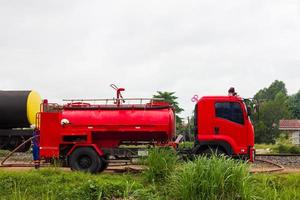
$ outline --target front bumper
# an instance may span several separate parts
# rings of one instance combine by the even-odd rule
[[[250,162],[254,162],[255,160],[255,148],[253,147],[249,147],[249,160]]]

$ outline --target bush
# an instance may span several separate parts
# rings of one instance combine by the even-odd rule
[[[289,146],[287,145],[280,144],[278,147],[278,152],[281,153],[288,153],[289,151]]]
[[[290,147],[289,152],[292,153],[296,154],[300,154],[300,147],[295,146],[291,146],[293,147]]]
[[[186,163],[170,177],[170,181],[168,194],[171,194],[170,199],[195,199],[204,200],[208,199],[212,200],[216,199],[220,200],[229,199],[227,200],[240,199],[250,199],[251,189],[251,184],[249,171],[246,164],[230,159],[224,157],[218,158],[214,156],[212,158],[202,157],[196,159],[195,161]]]
[[[147,158],[145,159],[145,163],[148,167],[148,168],[144,173],[145,176],[147,181],[151,183],[156,182],[161,182],[165,181],[168,176],[174,171],[177,160],[177,156],[172,148],[162,148],[157,147],[159,148],[154,148],[149,150],[149,154]]]
[[[289,153],[296,154],[300,153],[300,147],[299,147],[292,145],[283,144],[279,144],[277,148],[273,150],[278,151],[278,153]]]

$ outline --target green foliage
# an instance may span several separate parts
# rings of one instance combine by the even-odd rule
[[[163,100],[169,103],[174,106],[175,110],[175,113],[179,113],[178,114],[182,112],[183,111],[185,110],[181,108],[180,108],[178,103],[177,101],[178,97],[174,96],[175,92],[167,92],[157,91],[158,94],[154,95],[153,94],[153,98],[160,98],[165,99]]]
[[[174,108],[175,109],[176,123],[176,127],[179,128],[182,126],[182,120],[179,116],[178,114],[185,110],[180,107],[179,108],[179,103],[177,101],[178,97],[174,96],[175,92],[167,92],[157,91],[157,94],[153,95],[153,98],[161,98],[166,102],[170,103]]]
[[[177,156],[172,148],[162,148],[157,147],[159,148],[154,148],[149,151],[149,154],[145,161],[145,163],[148,167],[148,168],[144,173],[145,176],[147,181],[151,183],[156,182],[161,182],[165,181],[168,176],[174,171],[177,160]]]
[[[266,144],[263,143],[259,144],[255,144],[255,149],[271,149],[275,147],[277,145],[271,144]]]
[[[182,142],[179,144],[179,148],[181,149],[185,149],[186,148],[190,149],[194,147],[194,142]]]
[[[194,119],[195,119],[193,115],[190,119],[190,117],[186,118],[188,119],[187,123],[182,124],[180,128],[178,130],[177,128],[177,133],[183,135],[184,137],[184,141],[194,141],[195,136],[194,135],[195,130]]]
[[[276,138],[278,137],[280,133],[278,125],[280,119],[288,119],[292,116],[291,112],[289,108],[289,99],[287,95],[287,91],[285,85],[282,81],[278,81],[274,81],[269,88],[265,88],[257,93],[254,98],[259,102],[260,102],[259,107],[259,112],[254,115],[255,139],[256,143],[275,143]]]
[[[255,199],[272,200],[296,200],[300,199],[300,174],[294,173],[296,174],[272,174],[274,175],[266,174],[258,174],[251,177],[252,181],[253,186],[254,184],[255,190]]]
[[[67,200],[80,199],[110,199],[114,198],[127,199],[149,199],[149,197],[153,196],[153,192],[147,189],[138,181],[127,175],[112,175],[102,174],[97,176],[85,173],[73,172],[63,172],[62,170],[54,169],[42,169],[36,172],[36,170],[24,173],[25,172],[18,172],[0,171],[0,195],[2,200],[9,199],[63,199]]]
[[[273,149],[275,152],[282,153],[300,154],[300,147],[295,146],[295,145],[284,144],[280,144],[274,148]]]
[[[278,123],[280,119],[300,119],[300,91],[293,95],[289,96],[287,94],[287,90],[285,86],[284,82],[275,80],[270,86],[259,91],[254,97],[259,103],[259,112],[253,117],[255,130],[255,141],[258,143],[274,143],[279,134]]]
[[[267,144],[256,144],[255,147],[257,149],[268,149],[273,153],[283,153],[300,154],[300,147],[293,145],[288,138],[289,137],[285,134],[280,134],[276,141],[276,144],[271,144],[273,145]]]
[[[296,154],[300,153],[300,147],[293,145],[289,139],[287,134],[280,134],[280,135],[276,141],[276,146],[272,148],[273,152],[280,153],[287,153]]]
[[[296,119],[300,119],[300,89],[297,93],[289,97],[289,108],[292,114],[292,118]]]
[[[259,99],[274,100],[277,94],[280,92],[285,96],[287,96],[287,90],[283,81],[276,80],[267,88],[261,89],[254,97],[255,99]]]
[[[234,160],[223,157],[219,158],[215,157],[209,158],[205,157],[201,157],[192,162],[189,162],[183,166],[171,176],[169,188],[170,199],[184,199],[199,200],[203,199],[204,200],[208,199],[213,200],[222,200],[229,199],[227,200],[240,199],[251,199],[253,192],[250,180],[250,176],[247,165],[244,163],[238,162]]]

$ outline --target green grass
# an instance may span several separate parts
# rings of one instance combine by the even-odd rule
[[[273,144],[255,144],[255,148],[258,149],[272,149],[277,146]]]
[[[56,169],[43,169],[39,170],[34,170],[27,172],[22,172],[0,171],[0,193],[1,199],[5,200],[16,199],[14,200],[41,199],[64,199],[68,200],[79,199],[110,199],[114,198],[127,199],[148,199],[154,197],[153,192],[145,187],[143,185],[139,180],[132,176],[126,175],[114,175],[108,174],[92,175],[87,173],[73,172],[66,172]]]
[[[174,150],[175,149],[167,148],[154,148],[150,150],[149,149],[149,154],[147,158],[143,161],[148,167],[148,169],[144,172],[144,176],[145,176],[147,181],[151,183],[156,182],[161,182],[165,181],[168,176],[174,171],[177,161],[177,156]]]
[[[194,142],[181,142],[180,144],[179,142],[179,147],[180,149],[189,148],[190,149],[194,147]]]
[[[196,199],[239,200],[300,200],[300,173],[288,174],[250,174],[246,163],[222,157],[209,159],[204,157],[201,157],[186,163],[179,163],[174,159],[174,155],[168,150],[154,150],[152,161],[147,164],[155,164],[155,170],[136,175],[130,174],[117,175],[105,173],[94,175],[87,173],[63,171],[57,168],[53,168],[25,171],[9,171],[0,169],[0,200],[30,200],[34,199],[43,200],[94,199],[126,199],[130,200],[139,199],[148,199],[177,200],[183,199],[192,200]],[[166,165],[169,161],[162,162],[160,156],[165,156],[169,155],[172,159],[171,165]],[[153,173],[154,180],[145,179],[147,173]],[[156,158],[158,162],[154,162]]]
[[[280,144],[278,145],[274,148],[272,149],[276,152],[281,153],[285,153],[300,154],[300,147],[294,146],[296,145],[284,144]]]
[[[219,158],[213,156],[212,158],[202,157],[198,158],[194,161],[183,165],[170,177],[169,190],[168,194],[171,194],[171,199],[179,199],[204,200],[208,199],[212,200],[235,199],[251,199],[252,191],[249,171],[247,164],[223,157]]]
[[[293,174],[260,174],[254,175],[251,177],[251,181],[254,186],[255,190],[255,195],[256,199],[269,200],[299,200],[300,198],[300,173],[295,173]]]
[[[8,150],[0,150],[0,157],[2,157],[6,156],[9,152]]]
[[[255,148],[258,149],[269,149],[271,153],[285,153],[300,154],[300,147],[291,144],[285,143],[280,143],[278,144],[255,144]]]

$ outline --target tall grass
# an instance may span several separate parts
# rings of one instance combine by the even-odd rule
[[[148,168],[144,173],[145,176],[147,181],[151,183],[156,182],[164,182],[170,174],[174,171],[176,164],[177,160],[177,156],[173,149],[169,148],[154,148],[149,151],[148,157],[145,159],[145,163],[148,167]]]
[[[198,158],[192,162],[185,164],[170,177],[169,189],[170,199],[189,199],[194,200],[199,199],[208,200],[206,199],[215,200],[222,200],[247,199],[251,199],[251,184],[249,171],[247,166],[245,163],[241,163],[224,157],[218,158],[214,156],[210,158],[204,157]]]
[[[71,200],[82,199],[86,200],[109,199],[150,199],[156,195],[154,191],[143,186],[141,182],[133,177],[128,175],[114,175],[110,174],[92,175],[87,173],[73,172],[66,172],[56,169],[42,169],[37,171],[22,172],[0,171],[0,199],[7,200],[13,199],[18,200],[29,199],[58,199]]]
[[[255,193],[257,197],[257,199],[270,200],[299,200],[300,198],[300,173],[295,173],[293,174],[260,174],[254,175],[251,177],[253,186],[255,187]]]
[[[95,200],[102,199],[122,199],[126,200],[143,199],[166,199],[179,200],[183,199],[192,200],[196,199],[221,200],[300,200],[300,173],[288,174],[250,174],[246,163],[241,162],[223,157],[219,158],[213,157],[211,158],[201,157],[186,163],[176,163],[176,156],[172,150],[168,149],[155,149],[150,152],[148,161],[149,169],[144,175],[147,175],[149,183],[144,181],[144,176],[126,174],[122,175],[108,174],[104,174],[92,175],[87,173],[73,172],[66,172],[60,169],[55,168],[26,171],[5,171],[0,169],[0,200],[29,200],[33,199],[46,200],[71,200],[82,199],[87,200],[91,199]]]

